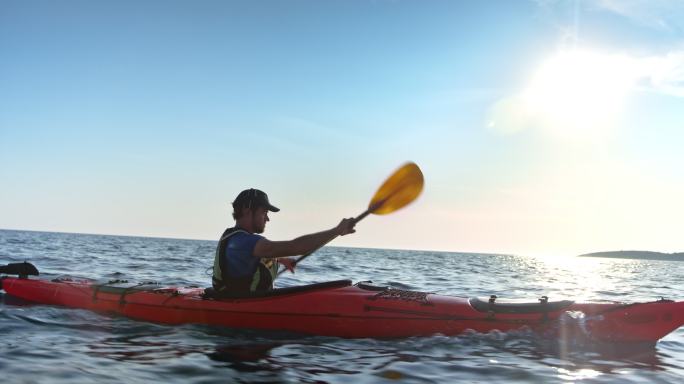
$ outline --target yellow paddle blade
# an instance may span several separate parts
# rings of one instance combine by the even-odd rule
[[[407,205],[416,199],[422,191],[424,183],[423,175],[419,167],[414,162],[408,162],[392,174],[377,191],[369,204],[369,212],[380,215],[391,213]]]

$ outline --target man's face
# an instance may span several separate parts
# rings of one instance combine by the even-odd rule
[[[254,233],[263,233],[265,229],[266,224],[269,220],[268,213],[268,209],[261,207],[257,207],[253,212],[253,223]]]

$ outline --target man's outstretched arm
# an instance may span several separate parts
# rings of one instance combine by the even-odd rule
[[[353,218],[348,218],[341,221],[336,227],[323,231],[298,237],[289,241],[271,241],[267,239],[260,239],[256,244],[253,253],[254,257],[265,258],[273,258],[302,255],[307,254],[319,248],[338,236],[342,236],[355,232],[354,227],[355,223]]]

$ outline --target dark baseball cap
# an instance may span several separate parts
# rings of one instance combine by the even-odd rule
[[[243,207],[252,208],[263,207],[268,209],[269,211],[276,212],[280,211],[280,209],[270,204],[268,197],[266,193],[257,189],[251,188],[240,192],[232,204],[234,208],[238,208]]]

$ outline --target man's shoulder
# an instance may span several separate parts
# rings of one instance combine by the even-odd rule
[[[230,235],[230,242],[244,242],[251,241],[255,242],[265,237],[262,236],[257,234],[250,233],[246,231],[242,230],[238,230]]]
[[[260,236],[247,231],[241,228],[237,227],[229,227],[222,233],[221,237],[222,239],[229,238],[233,238],[237,236],[245,236],[243,235],[252,236]]]

